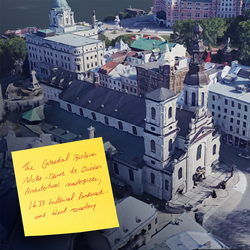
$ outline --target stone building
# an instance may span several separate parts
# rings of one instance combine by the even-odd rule
[[[84,81],[75,80],[59,94],[59,103],[55,105],[47,105],[43,106],[44,114],[43,122],[35,125],[29,121],[22,121],[22,126],[31,129],[33,134],[38,130],[51,134],[54,141],[62,143],[77,140],[89,138],[89,128],[95,128],[94,136],[103,138],[112,183],[121,187],[124,193],[133,193],[140,196],[144,191],[160,199],[171,200],[180,194],[191,190],[198,180],[211,173],[212,167],[218,163],[219,156],[220,138],[213,127],[211,114],[207,107],[209,77],[205,72],[202,58],[205,48],[199,37],[202,30],[199,25],[195,29],[196,38],[192,48],[192,58],[189,66],[189,70],[185,77],[183,90],[184,102],[183,106],[176,106],[177,95],[169,89],[159,88],[145,94],[145,99],[101,86],[92,84]],[[172,58],[165,55],[162,61],[166,62],[168,57],[168,63],[172,65]]]
[[[35,70],[40,79],[46,79],[50,74],[52,68],[59,67],[66,70],[80,74],[84,73],[100,65],[105,52],[105,45],[103,41],[97,40],[98,36],[97,26],[89,27],[74,24],[74,14],[66,1],[67,0],[55,0],[50,11],[50,22],[49,29],[40,30],[35,34],[30,34],[26,35],[26,40],[27,48],[30,70]]]
[[[137,72],[138,91],[138,95],[144,97],[146,93],[152,90],[163,87],[168,89],[178,94],[182,91],[183,85],[183,81],[188,70],[187,59],[181,58],[175,61],[173,54],[169,52],[168,44],[166,44],[166,48],[165,53],[163,53],[159,59],[159,61],[151,62],[136,66]]]

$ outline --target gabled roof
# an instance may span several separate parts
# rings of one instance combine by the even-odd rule
[[[159,88],[157,89],[152,91],[148,93],[146,93],[146,98],[151,100],[159,102],[164,101],[173,97],[177,95],[176,94],[170,90],[165,88]]]
[[[72,72],[59,68],[54,72],[45,80],[41,80],[41,83],[61,89],[65,88],[69,86],[72,80],[77,79],[77,74],[73,72]]]
[[[59,96],[61,100],[90,110],[96,112],[133,124],[137,126],[144,127],[146,115],[146,111],[145,100],[139,97],[114,90],[101,86],[95,87],[95,85],[84,81],[74,80],[68,88],[62,91],[62,92]]]
[[[108,62],[103,66],[99,69],[98,73],[104,74],[108,75],[119,63],[118,62],[110,61]]]

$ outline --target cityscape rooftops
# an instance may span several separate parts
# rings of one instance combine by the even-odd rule
[[[109,75],[108,74],[118,65],[120,64],[118,62],[110,61],[108,62],[99,69],[98,73]]]

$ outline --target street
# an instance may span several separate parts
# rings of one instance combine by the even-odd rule
[[[228,145],[224,143],[221,143],[220,156],[220,160],[229,165],[236,164],[238,169],[239,169],[245,174],[247,182],[247,187],[238,205],[234,209],[230,211],[230,206],[233,202],[233,200],[237,200],[239,197],[239,193],[237,193],[231,197],[228,201],[205,222],[204,227],[208,230],[231,249],[250,249],[250,242],[249,238],[250,232],[250,195],[249,197],[250,189],[250,161],[242,158],[238,156],[238,153],[243,152],[243,151]]]

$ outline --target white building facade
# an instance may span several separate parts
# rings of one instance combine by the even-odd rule
[[[51,69],[60,67],[66,70],[77,73],[82,74],[100,65],[105,52],[105,44],[103,41],[97,40],[98,34],[96,27],[75,26],[73,13],[65,0],[60,1],[56,0],[55,1],[50,12],[50,24],[49,29],[40,30],[35,34],[26,35],[26,40],[30,70],[34,70],[37,72],[37,76],[41,79],[47,78],[51,73]]]

